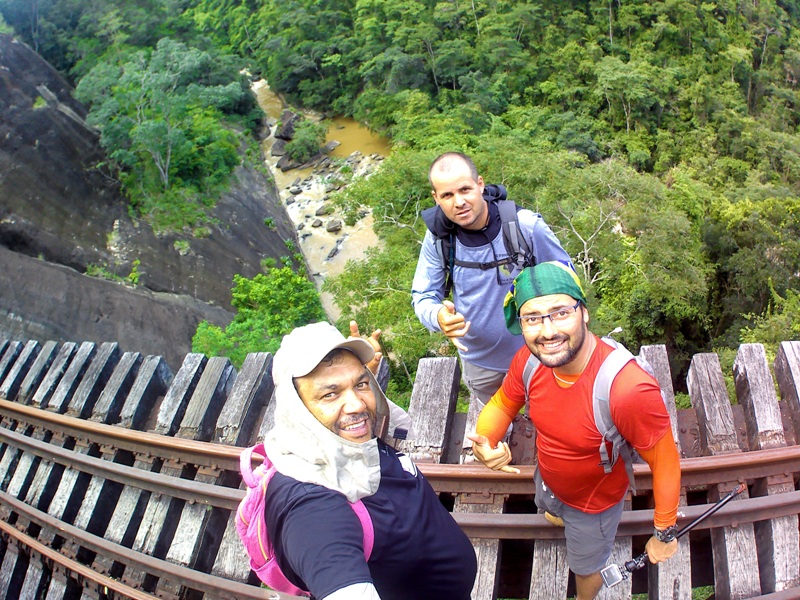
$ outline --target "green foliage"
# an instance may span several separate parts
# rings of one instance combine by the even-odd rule
[[[240,163],[238,134],[223,126],[224,115],[234,110],[246,92],[238,80],[222,79],[217,75],[214,55],[187,46],[179,42],[163,37],[152,52],[144,51],[123,54],[116,59],[100,63],[82,78],[76,89],[76,98],[92,105],[87,121],[100,129],[102,144],[121,172],[120,178],[133,207],[158,229],[179,229],[206,221],[206,210],[213,205],[215,196],[224,188],[234,168]]]
[[[746,315],[752,319],[752,324],[744,327],[741,332],[740,339],[741,343],[764,343],[769,363],[773,363],[781,341],[800,340],[800,321],[798,317],[800,313],[800,291],[786,290],[785,297],[781,297],[775,290],[771,281],[769,287],[772,294],[772,299],[770,305],[764,313],[759,315]]]
[[[109,270],[107,267],[93,264],[89,264],[86,268],[86,275],[92,277],[120,283],[123,281],[123,278]]]
[[[205,214],[238,162],[238,149],[257,155],[253,140],[243,141],[236,129],[250,130],[258,114],[240,68],[245,62],[289,101],[330,113],[348,114],[393,138],[393,156],[370,178],[359,180],[336,197],[349,224],[369,206],[383,245],[327,283],[347,319],[357,315],[361,327],[381,327],[400,393],[407,393],[418,357],[453,352],[441,335],[429,335],[413,316],[408,293],[423,229],[418,211],[430,205],[427,165],[442,150],[470,152],[487,182],[506,184],[515,201],[541,213],[571,254],[590,295],[593,329],[602,333],[621,325],[626,344],[665,343],[678,363],[699,351],[718,349],[728,371],[737,345],[744,340],[771,343],[792,334],[800,272],[800,116],[800,13],[794,4],[765,0],[755,3],[681,1],[667,2],[489,2],[277,0],[193,0],[183,4],[158,0],[56,0],[42,4],[0,0],[0,13],[18,35],[79,84],[77,96],[91,104],[90,122],[96,124],[134,209],[161,228],[204,230]],[[300,127],[290,152],[302,161],[321,146],[320,134],[308,123]],[[282,265],[303,263],[294,247]]]
[[[131,272],[129,274],[126,278],[129,284],[135,286],[139,285],[141,274],[139,270],[139,267],[141,263],[140,259],[135,259],[132,264]]]
[[[238,369],[248,353],[269,351],[274,352],[279,347],[282,336],[298,326],[325,319],[325,314],[314,284],[301,272],[294,272],[288,265],[280,268],[270,268],[264,273],[248,279],[239,275],[233,276],[232,303],[237,312],[232,322],[224,329],[204,321],[198,327],[192,341],[193,351],[212,356],[227,356]]]
[[[302,119],[296,124],[294,136],[286,145],[285,149],[290,158],[302,164],[306,162],[313,156],[319,152],[321,146],[324,142],[327,130],[327,125],[320,123],[315,123],[307,119]]]
[[[47,106],[47,102],[41,96],[37,96],[33,104],[33,109],[36,110],[43,108]]]

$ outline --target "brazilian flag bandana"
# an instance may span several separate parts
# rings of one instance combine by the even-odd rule
[[[518,319],[520,307],[530,299],[553,294],[566,294],[586,305],[586,298],[580,282],[573,269],[567,264],[557,261],[550,261],[526,268],[517,276],[504,300],[504,314],[508,330],[512,333],[517,335],[522,334]]]

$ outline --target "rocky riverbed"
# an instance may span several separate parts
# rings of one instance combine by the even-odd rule
[[[319,290],[326,278],[341,273],[348,260],[362,258],[366,249],[377,244],[378,239],[373,230],[373,215],[365,208],[363,217],[352,226],[346,225],[336,206],[330,200],[331,196],[359,178],[370,176],[381,164],[385,157],[375,152],[366,155],[357,150],[344,157],[334,157],[337,145],[335,141],[327,144],[325,153],[309,165],[283,171],[281,161],[283,155],[279,149],[277,155],[273,150],[276,145],[276,134],[280,136],[282,122],[286,123],[292,114],[284,111],[279,119],[269,118],[270,134],[262,140],[262,149],[269,168],[273,174],[282,204],[296,229],[301,248]],[[328,316],[335,321],[342,313],[328,294],[322,294],[322,301]],[[264,82],[259,82],[253,87],[266,113],[270,114],[262,102]],[[306,118],[319,118],[308,114]]]

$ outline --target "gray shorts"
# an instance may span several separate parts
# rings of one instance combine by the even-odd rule
[[[624,498],[616,505],[600,513],[589,514],[562,503],[543,482],[537,467],[534,477],[536,487],[535,502],[540,509],[562,518],[564,522],[568,564],[573,573],[584,576],[599,572],[605,566],[612,552],[617,530],[623,510]]]
[[[505,372],[492,371],[478,366],[461,359],[462,373],[462,378],[467,388],[481,403],[481,408],[488,402],[501,385],[505,376]]]

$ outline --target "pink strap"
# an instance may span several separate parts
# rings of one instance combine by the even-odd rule
[[[361,523],[363,531],[363,542],[365,559],[369,561],[374,543],[374,529],[372,520],[365,506],[360,499],[351,505]]]
[[[266,459],[266,452],[263,443],[261,443],[246,449],[240,454],[240,471],[245,484],[249,487],[254,487],[258,484],[258,480],[255,478],[252,466],[252,454],[254,453]]]

